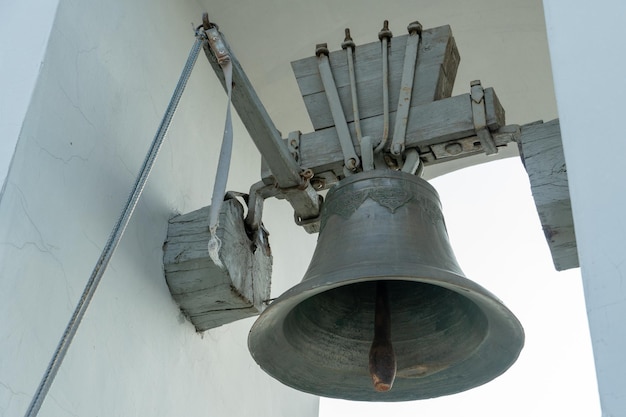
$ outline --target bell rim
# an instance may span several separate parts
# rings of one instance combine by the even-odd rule
[[[300,302],[317,295],[344,286],[362,282],[370,282],[381,280],[381,276],[343,278],[340,282],[332,281],[334,273],[323,277],[310,277],[296,285],[276,299],[262,312],[250,329],[248,337],[248,348],[253,358],[264,371],[284,384],[298,390],[320,396],[357,401],[396,402],[417,400],[450,395],[480,386],[500,376],[515,363],[524,345],[525,335],[522,325],[514,314],[497,297],[480,285],[463,276],[447,271],[422,265],[422,271],[430,269],[431,274],[427,277],[416,277],[405,274],[384,276],[386,281],[406,281],[434,285],[448,289],[469,298],[487,317],[489,326],[484,339],[475,350],[476,355],[487,358],[500,344],[506,354],[496,367],[490,367],[489,372],[480,378],[472,379],[473,383],[456,385],[451,390],[443,390],[437,395],[421,396],[419,392],[408,396],[406,392],[394,393],[394,389],[382,394],[371,390],[368,385],[363,386],[363,395],[352,396],[338,395],[333,391],[310,389],[294,383],[282,377],[279,367],[267,366],[271,361],[264,360],[268,353],[262,353],[256,348],[269,342],[262,337],[269,338],[272,329],[283,343],[289,344],[282,328],[286,318]],[[465,366],[465,360],[454,364],[442,372],[452,372],[455,368]],[[476,366],[469,365],[469,370],[473,376],[481,375]],[[288,358],[281,354],[281,361],[288,362]],[[490,364],[490,360],[486,358],[485,363]]]

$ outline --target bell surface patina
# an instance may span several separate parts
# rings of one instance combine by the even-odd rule
[[[424,179],[405,173],[387,170],[373,170],[345,178],[329,191],[323,208],[321,230],[311,263],[302,281],[274,301],[260,316],[251,329],[248,342],[252,356],[267,373],[290,387],[320,396],[362,401],[404,401],[431,398],[460,392],[483,384],[499,376],[515,362],[524,344],[524,330],[514,315],[492,294],[464,276],[451,249],[437,193]],[[375,307],[378,281],[384,281],[389,305],[391,341],[397,364],[395,380],[390,390],[381,393],[374,389],[368,367],[368,358],[374,335]]]

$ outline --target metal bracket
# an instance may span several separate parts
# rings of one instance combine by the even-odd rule
[[[250,188],[248,200],[248,210],[245,221],[246,225],[253,231],[257,230],[261,227],[261,223],[264,200],[270,197],[276,196],[280,191],[279,189],[272,185],[267,185],[261,181],[252,185]]]
[[[429,147],[432,153],[428,154],[421,154],[421,157],[428,163],[433,164],[461,158],[475,155],[482,154],[484,149],[478,136],[471,136],[461,139],[433,144]],[[491,133],[496,148],[506,146],[511,142],[517,141],[520,136],[520,125],[505,125],[496,131]]]
[[[299,211],[294,211],[294,218],[296,223],[304,228],[307,233],[317,233],[320,229],[320,220],[321,206],[323,202],[323,197],[317,193],[315,189],[307,179],[305,188],[296,187],[279,190],[294,207],[299,206],[308,208],[303,212],[316,213],[316,215],[311,217],[304,217],[297,212]]]
[[[470,83],[471,89],[471,101],[474,127],[483,149],[487,155],[496,154],[498,151],[494,140],[487,126],[485,100],[484,90],[479,79]]]
[[[230,61],[230,55],[226,46],[217,27],[214,25],[205,30],[208,38],[208,42],[211,49],[219,65],[223,65],[225,62]]]

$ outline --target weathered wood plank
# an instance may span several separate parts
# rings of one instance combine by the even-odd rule
[[[414,106],[450,96],[460,59],[449,25],[423,31],[418,53],[417,63],[411,101]],[[355,47],[354,62],[360,117],[364,119],[382,114],[382,62],[380,42],[373,42]],[[333,126],[333,121],[318,70],[316,57],[310,57],[291,63],[304,101],[315,130]],[[351,96],[346,54],[343,50],[330,52],[329,59],[344,112],[348,121],[353,121]],[[392,38],[389,55],[389,78],[390,110],[395,111],[398,100],[407,35]]]
[[[489,87],[489,88],[484,89],[485,99],[486,114],[486,118],[487,126],[490,131],[496,131],[505,125],[505,111],[500,102],[493,88]]]
[[[421,152],[429,152],[428,148],[431,144],[469,137],[475,134],[469,93],[448,98],[417,106],[411,107],[407,126],[406,143],[406,148],[419,147]],[[300,142],[300,163],[302,168],[312,168],[315,173],[327,171],[342,172],[343,157],[336,130],[333,127],[302,135]],[[361,127],[364,134],[380,139],[382,135],[382,115],[366,119],[361,121]],[[355,138],[354,123],[349,123],[351,134],[356,151],[360,155],[360,147]],[[390,126],[394,126],[395,116],[395,111],[390,116]]]
[[[554,264],[557,270],[565,270],[579,266],[575,233],[571,207],[566,167],[562,145],[559,121],[557,119],[546,123],[527,126],[522,127],[520,143],[520,154],[530,180],[532,192],[545,236],[551,251]]]
[[[223,269],[214,264],[208,253],[209,231],[209,206],[171,219],[168,231],[168,238],[164,246],[164,262],[165,276],[172,296],[199,332],[243,318],[259,314],[264,308],[264,302],[270,296],[271,256],[264,254],[261,248],[255,249],[246,234],[243,222],[243,208],[237,200],[228,200],[223,203],[218,230],[218,236],[222,242],[219,258],[224,265]]]

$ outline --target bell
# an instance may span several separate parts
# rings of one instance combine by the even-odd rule
[[[248,343],[251,354],[264,371],[290,387],[319,396],[361,401],[404,401],[431,398],[460,392],[484,384],[506,371],[518,357],[524,342],[523,328],[514,315],[494,295],[465,277],[451,249],[437,193],[431,185],[417,176],[390,170],[373,170],[348,177],[329,190],[322,212],[320,234],[311,263],[302,281],[274,301],[259,317],[250,331]]]

